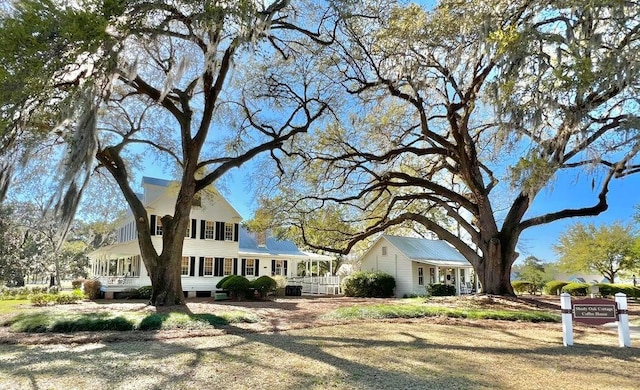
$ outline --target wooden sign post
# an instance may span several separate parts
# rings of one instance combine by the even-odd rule
[[[561,300],[562,319],[563,337],[563,345],[568,346],[573,345],[573,321],[594,325],[600,325],[618,321],[619,343],[621,347],[630,347],[630,335],[627,304],[627,299],[625,294],[619,293],[615,295],[615,301],[598,298],[591,298],[575,301],[572,306],[571,297],[568,293],[561,293]]]

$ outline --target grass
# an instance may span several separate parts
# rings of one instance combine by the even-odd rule
[[[11,314],[21,310],[22,309],[21,305],[26,305],[31,302],[27,299],[17,299],[13,300],[0,300],[0,315]]]
[[[560,322],[561,319],[559,315],[538,311],[493,310],[465,308],[451,308],[425,305],[411,301],[407,303],[389,304],[370,305],[343,307],[335,310],[324,316],[328,319],[339,319],[343,320],[364,319],[420,318],[423,317],[445,317],[474,319],[478,320],[483,319],[536,322]]]
[[[230,324],[244,322],[254,322],[258,319],[250,314],[240,311],[221,312],[216,314],[155,313],[124,312],[76,313],[65,313],[41,311],[35,312],[22,313],[0,322],[0,326],[6,326],[13,332],[27,332],[31,333],[54,332],[103,331],[159,330],[184,329],[208,329]]]
[[[147,341],[97,343],[73,345],[0,345],[0,388],[120,388],[153,389],[157,388],[200,389],[214,386],[220,389],[272,388],[277,389],[516,389],[522,390],[552,388],[556,389],[613,388],[624,390],[636,389],[640,379],[640,357],[637,348],[618,348],[616,333],[590,329],[576,330],[574,347],[563,347],[559,324],[528,324],[496,322],[463,325],[433,324],[427,318],[403,322],[366,322],[273,333],[257,333],[245,332],[208,337]]]

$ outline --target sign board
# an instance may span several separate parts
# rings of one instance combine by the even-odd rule
[[[585,299],[573,302],[573,320],[579,322],[595,325],[600,325],[617,321],[617,306],[615,301],[595,298],[593,299]]]

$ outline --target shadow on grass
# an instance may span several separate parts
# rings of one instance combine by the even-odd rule
[[[47,312],[27,313],[19,314],[5,321],[1,325],[9,328],[14,332],[36,333],[53,332],[64,333],[86,331],[128,331],[137,330],[144,331],[166,329],[193,329],[214,328],[240,322],[254,322],[254,319],[239,313],[226,313],[221,315],[209,314],[195,314],[182,312],[171,312],[144,314],[140,313],[114,314],[106,312],[93,313],[65,314]]]

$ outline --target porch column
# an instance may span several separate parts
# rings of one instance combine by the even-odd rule
[[[440,283],[439,280],[439,268],[436,264],[435,269],[435,273],[434,275],[435,279],[434,283]]]
[[[476,294],[479,294],[479,282],[477,273],[474,270],[475,286],[475,290]]]
[[[460,289],[461,285],[460,280],[460,268],[455,268],[455,281],[456,295],[459,296],[460,294]]]

